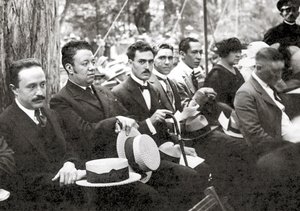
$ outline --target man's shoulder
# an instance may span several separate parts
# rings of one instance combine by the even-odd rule
[[[120,93],[125,92],[127,85],[128,87],[129,82],[129,78],[126,79],[126,80],[117,85],[111,90],[113,94],[114,93]]]
[[[12,114],[15,114],[17,107],[12,104],[10,105],[6,108],[4,110],[0,115],[0,120],[7,120],[13,118],[14,115]]]

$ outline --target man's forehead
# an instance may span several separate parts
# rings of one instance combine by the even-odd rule
[[[199,42],[191,42],[189,43],[190,49],[191,50],[193,50],[197,49],[198,50],[202,48],[201,43]]]
[[[157,56],[168,55],[173,55],[173,51],[170,49],[159,49],[156,56],[159,57]]]
[[[94,59],[94,57],[92,51],[91,51],[87,49],[80,49],[78,50],[77,50],[73,58],[77,60],[83,60],[90,59]]]
[[[153,53],[151,52],[153,51],[148,50],[150,51],[141,51],[137,50],[135,54],[135,60],[141,59],[150,60],[148,59],[153,59],[154,57]]]

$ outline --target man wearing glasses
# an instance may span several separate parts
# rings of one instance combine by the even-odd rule
[[[268,30],[264,36],[264,37],[263,41],[270,45],[277,43],[288,46],[293,45],[300,47],[300,27],[297,23],[296,25],[296,20],[299,15],[299,1],[295,0],[279,0],[277,3],[277,7],[280,12],[280,15],[284,18],[283,23],[280,24]]]

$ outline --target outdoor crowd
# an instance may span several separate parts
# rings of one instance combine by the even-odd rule
[[[245,211],[250,210],[298,210],[300,206],[300,170],[299,119],[294,119],[300,112],[298,104],[300,81],[300,26],[296,24],[300,2],[293,0],[278,0],[277,5],[284,22],[268,30],[263,41],[252,42],[245,49],[238,38],[229,38],[216,43],[216,52],[219,58],[204,79],[199,67],[203,51],[200,41],[189,36],[180,41],[178,48],[180,58],[178,64],[174,65],[174,47],[166,42],[152,46],[144,41],[137,41],[129,46],[127,51],[129,74],[112,87],[104,87],[102,82],[95,84],[95,79],[98,74],[92,46],[87,41],[75,40],[66,43],[61,50],[62,64],[68,75],[68,80],[62,89],[50,99],[50,105],[45,104],[46,86],[46,76],[38,59],[26,58],[11,63],[9,87],[16,98],[0,115],[0,209],[7,210],[190,210],[205,197],[204,190],[212,185],[220,199],[216,209]],[[205,159],[192,166],[193,159]],[[180,158],[185,165],[179,163]]]

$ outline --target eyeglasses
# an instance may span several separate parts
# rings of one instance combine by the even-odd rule
[[[299,7],[293,6],[289,7],[283,8],[282,7],[281,12],[285,12],[284,11],[287,13],[293,12],[297,12],[299,9]]]

